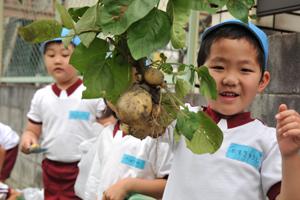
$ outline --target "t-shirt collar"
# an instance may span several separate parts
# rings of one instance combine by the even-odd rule
[[[245,112],[241,113],[231,116],[226,116],[219,113],[215,111],[209,107],[203,107],[203,111],[209,115],[216,123],[219,123],[221,119],[223,119],[227,121],[227,127],[228,129],[237,127],[245,124],[250,122],[254,120],[255,119],[251,118],[251,113],[249,112]]]
[[[82,80],[80,79],[78,79],[78,80],[66,89],[66,92],[69,97],[82,83]],[[59,97],[62,90],[58,87],[56,83],[52,84],[52,89],[53,91],[56,95],[57,96]]]

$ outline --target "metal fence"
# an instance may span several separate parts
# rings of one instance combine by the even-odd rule
[[[21,39],[18,33],[18,29],[20,26],[24,26],[38,19],[55,18],[54,4],[54,0],[4,0],[3,9],[3,18],[2,41],[1,78],[1,82],[48,82],[52,79],[48,77],[45,69],[41,53],[39,48],[40,44],[30,44]]]
[[[26,42],[19,37],[17,33],[18,27],[23,26],[28,24],[33,21],[31,20],[14,18],[10,17],[7,24],[5,26],[5,30],[3,46],[3,76],[8,77],[21,77],[25,76],[28,77],[41,76],[45,76],[46,73],[42,59],[42,55],[39,49],[39,44],[30,44]]]

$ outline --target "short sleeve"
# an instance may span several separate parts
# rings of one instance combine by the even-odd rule
[[[40,90],[38,90],[34,95],[31,101],[30,109],[28,113],[27,114],[28,119],[29,119],[35,122],[40,123],[42,122],[41,109],[41,105],[42,95]]]
[[[267,195],[268,192],[271,187],[275,184],[281,181],[282,178],[281,161],[280,151],[277,143],[275,131],[272,131],[272,137],[269,138],[269,143],[271,143],[272,144],[262,163],[261,172],[262,185],[264,194]]]
[[[6,150],[8,150],[16,146],[19,142],[19,138],[18,134],[14,131],[8,126],[1,123],[0,124],[0,146],[1,146]]]

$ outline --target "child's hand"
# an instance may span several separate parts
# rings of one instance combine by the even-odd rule
[[[288,157],[297,154],[300,149],[300,115],[294,110],[289,110],[285,104],[281,104],[279,107],[279,111],[277,115],[275,117],[277,120],[277,127],[276,125],[277,132],[277,138],[279,146],[282,156]]]
[[[33,145],[39,144],[38,143],[37,139],[34,139],[36,138],[29,136],[31,135],[23,135],[23,136],[20,143],[21,151],[26,154],[29,154],[30,153],[30,149],[32,146]]]
[[[122,179],[113,185],[108,188],[108,189],[103,192],[102,200],[124,200],[126,198],[127,194],[126,185],[127,187],[126,180],[127,179]]]

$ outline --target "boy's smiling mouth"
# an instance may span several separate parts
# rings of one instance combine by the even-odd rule
[[[219,93],[220,96],[225,97],[237,97],[240,95],[234,92],[230,92],[226,91],[224,92]]]

